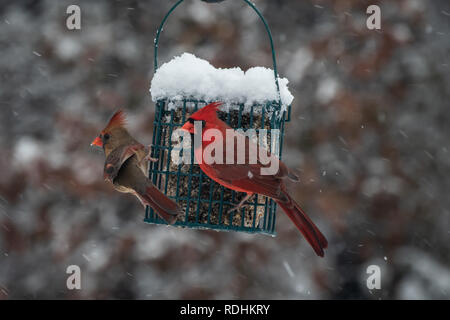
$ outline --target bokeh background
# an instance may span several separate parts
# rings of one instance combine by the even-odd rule
[[[284,153],[285,162],[300,172],[301,183],[289,185],[290,190],[330,240],[325,259],[318,258],[283,213],[277,216],[277,237],[180,229],[144,224],[144,210],[134,197],[118,193],[102,180],[103,154],[88,145],[119,106],[129,113],[129,129],[140,141],[150,143],[155,106],[148,91],[153,72],[153,40],[157,27],[174,1],[46,1],[0,1],[0,298],[5,299],[167,299],[171,298],[218,299],[448,299],[450,290],[450,174],[450,58],[450,4],[446,1],[407,0],[389,1],[342,0],[338,1],[254,1],[268,20],[274,36],[280,74],[290,80],[290,90],[295,96],[292,121],[287,126]],[[161,37],[160,54],[161,63],[187,50],[218,67],[272,66],[266,34],[255,13],[238,0],[213,5],[194,0],[186,0],[170,19]],[[81,31],[71,31],[66,29],[66,7],[72,3],[81,6]],[[366,8],[371,4],[381,5],[382,30],[366,29]],[[82,290],[66,289],[66,267],[79,264],[82,272]],[[382,289],[368,290],[366,268],[373,263],[381,268]]]

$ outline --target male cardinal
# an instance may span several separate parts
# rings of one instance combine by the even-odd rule
[[[250,197],[254,194],[260,194],[272,198],[284,211],[304,236],[314,250],[317,255],[323,257],[325,248],[327,248],[328,242],[324,236],[296,202],[292,198],[287,192],[283,179],[287,177],[297,182],[299,179],[287,166],[276,157],[270,153],[261,146],[256,145],[245,135],[245,146],[246,150],[237,150],[235,143],[234,158],[234,164],[228,164],[224,160],[221,164],[208,161],[204,161],[204,149],[215,140],[204,137],[208,129],[215,129],[220,131],[223,139],[223,150],[226,150],[227,129],[234,130],[218,118],[217,113],[218,108],[221,104],[219,101],[206,106],[191,115],[188,120],[181,129],[187,131],[192,135],[199,134],[194,126],[195,121],[199,121],[202,126],[202,143],[198,146],[194,146],[194,152],[195,158],[201,169],[206,175],[218,183],[226,187],[239,192],[245,192],[247,195],[236,208],[238,208]],[[261,174],[261,168],[266,167],[261,160],[258,152],[256,164],[249,163],[249,154],[248,150],[255,150],[258,148],[264,150],[270,159],[278,162],[278,170],[275,174],[265,175]],[[239,152],[245,152],[245,161],[242,165],[236,161]],[[239,135],[239,133],[235,132],[233,133]]]
[[[154,209],[167,223],[172,224],[177,220],[177,215],[183,212],[179,206],[156,188],[146,176],[148,164],[146,160],[157,161],[148,155],[149,151],[147,147],[138,142],[130,135],[125,127],[126,119],[124,112],[119,110],[112,117],[107,125],[101,132],[99,136],[95,138],[91,145],[103,148],[106,157],[104,169],[104,178],[112,183],[115,189],[120,192],[134,194],[141,202],[144,206],[148,205]]]

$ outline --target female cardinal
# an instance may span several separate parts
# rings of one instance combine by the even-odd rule
[[[223,141],[218,143],[223,143],[222,150],[226,150],[227,129],[234,130],[218,118],[217,114],[217,110],[221,103],[217,102],[206,106],[191,115],[187,122],[180,128],[192,134],[202,134],[202,143],[198,146],[194,146],[194,152],[195,158],[202,171],[213,180],[226,187],[239,192],[245,192],[247,195],[236,208],[240,208],[245,201],[255,193],[259,194],[272,198],[284,211],[308,241],[318,256],[324,257],[324,250],[328,244],[326,239],[316,226],[287,192],[283,179],[287,177],[298,182],[298,177],[282,162],[276,157],[260,146],[256,145],[246,136],[241,135],[245,140],[245,150],[238,150],[235,145],[233,165],[226,161],[221,161],[221,163],[211,163],[211,161],[205,161],[204,155],[204,151],[214,140],[209,138],[209,134],[205,139],[205,133],[210,129],[217,129],[221,134]],[[257,154],[257,161],[253,165],[249,161],[250,154],[246,150],[257,150],[258,148],[267,154],[271,161],[276,161],[278,170],[275,174],[265,175],[261,174],[261,169],[268,166],[263,164],[260,157],[260,153]],[[238,153],[242,154],[245,153],[245,161],[242,165],[237,161]],[[202,126],[202,132],[198,133],[194,124],[197,120]],[[241,134],[234,132],[235,136]]]
[[[146,176],[148,162],[144,160],[156,160],[149,157],[149,153],[148,149],[138,142],[130,135],[125,127],[126,120],[124,112],[119,110],[112,117],[107,125],[101,132],[99,136],[95,138],[91,145],[103,148],[106,157],[104,169],[104,179],[112,182],[115,189],[120,192],[134,194],[141,202],[144,206],[148,205],[154,209],[167,223],[172,224],[177,220],[177,215],[183,213],[182,209],[174,202],[156,188]]]

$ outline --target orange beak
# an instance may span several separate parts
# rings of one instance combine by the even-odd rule
[[[183,130],[193,134],[194,132],[194,124],[193,124],[190,122],[186,122],[181,128],[181,130]]]
[[[103,147],[103,143],[99,136],[98,136],[92,141],[91,146],[94,146]]]

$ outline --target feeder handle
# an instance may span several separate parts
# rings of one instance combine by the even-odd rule
[[[268,35],[271,47],[271,51],[272,55],[274,76],[276,84],[276,88],[277,90],[279,103],[281,108],[281,100],[280,87],[279,85],[277,68],[275,51],[272,37],[270,29],[266,21],[260,12],[253,3],[248,0],[242,0],[246,3],[255,11],[263,23]],[[154,42],[154,72],[156,73],[158,66],[158,45],[161,32],[162,31],[166,21],[170,15],[184,0],[178,0],[176,4],[172,7],[164,17],[157,31],[156,36]],[[225,0],[200,0],[208,3],[217,3]]]

